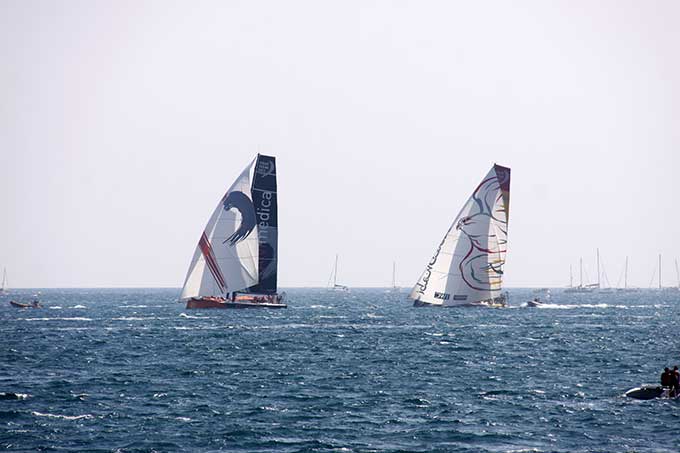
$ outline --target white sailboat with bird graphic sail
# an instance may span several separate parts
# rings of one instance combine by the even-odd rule
[[[278,235],[278,219],[276,169],[275,157],[258,154],[239,176],[220,201],[202,233],[192,259],[181,294],[181,300],[186,302],[186,308],[284,308],[283,295],[277,293]]]

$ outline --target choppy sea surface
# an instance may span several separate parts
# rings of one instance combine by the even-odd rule
[[[381,289],[356,289],[347,294],[308,289],[288,289],[288,310],[185,310],[175,289],[80,290],[42,290],[43,309],[15,309],[6,302],[11,299],[28,299],[35,289],[0,297],[0,392],[18,394],[16,400],[0,394],[0,450],[22,451],[164,452],[168,451],[315,452],[651,452],[680,451],[680,402],[669,400],[637,401],[622,396],[626,390],[644,383],[656,383],[663,366],[680,364],[680,294],[648,290],[635,293],[568,294],[553,289],[550,307],[528,308],[521,306],[533,296],[531,290],[510,290],[511,309],[463,309],[412,308],[404,293],[393,294]]]

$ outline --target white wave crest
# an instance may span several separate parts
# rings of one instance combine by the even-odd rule
[[[613,305],[607,304],[601,303],[603,304],[546,304],[535,308],[546,309],[560,309],[564,310],[569,309],[592,308],[609,308],[624,309],[628,309],[629,307],[622,305]]]
[[[24,318],[24,320],[29,321],[51,321],[55,320],[66,321],[92,321],[94,320],[90,318],[80,317],[67,317],[59,318],[61,317],[58,317],[54,318]]]
[[[207,318],[199,316],[195,316],[189,315],[185,313],[180,313],[179,317],[182,317],[188,319],[207,319]]]
[[[74,416],[64,415],[46,413],[42,413],[35,411],[30,412],[35,416],[41,417],[56,418],[68,420],[91,419],[95,416],[88,414]]]
[[[159,319],[161,318],[153,317],[118,317],[116,318],[112,318],[112,320],[127,321],[134,321],[153,320]]]

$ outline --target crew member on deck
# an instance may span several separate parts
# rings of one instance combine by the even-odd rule
[[[678,370],[678,366],[675,366],[672,372],[671,372],[669,397],[677,397],[680,389],[680,371]]]
[[[664,387],[670,387],[671,383],[672,374],[669,368],[667,366],[661,376],[661,386]]]

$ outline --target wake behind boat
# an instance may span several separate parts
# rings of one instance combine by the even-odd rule
[[[453,222],[409,296],[414,302],[414,306],[466,306],[503,307],[507,306],[507,295],[502,292],[502,279],[507,247],[507,231],[509,215],[510,179],[510,169],[495,164],[467,201]]]
[[[210,218],[200,238],[187,274],[180,299],[185,300],[187,309],[214,308],[287,308],[283,302],[284,294],[277,294],[278,230],[276,169],[275,158],[258,154],[256,158],[241,174],[223,197]]]

